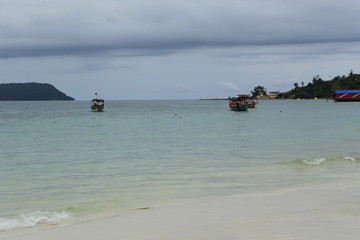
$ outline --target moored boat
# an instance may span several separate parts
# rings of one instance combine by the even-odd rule
[[[254,97],[249,97],[248,102],[249,108],[255,108],[256,106],[257,103],[258,105],[258,99]]]
[[[241,96],[243,95],[238,95],[238,97],[237,98],[233,97],[234,98],[229,97],[229,106],[232,111],[247,111],[249,106],[249,105],[246,99]]]
[[[96,96],[93,100],[92,98],[91,105],[91,110],[89,111],[98,112],[103,112],[104,110],[104,99],[100,98],[97,94],[96,92]]]
[[[235,99],[238,101],[243,102],[248,104],[248,108],[255,108],[258,103],[258,98],[254,97],[250,96],[252,95],[246,94],[241,94],[236,96],[238,97],[236,98],[232,98]]]

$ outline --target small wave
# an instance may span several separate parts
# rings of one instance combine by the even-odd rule
[[[71,214],[65,211],[60,212],[38,211],[35,212],[27,214],[22,214],[18,216],[8,217],[4,218],[0,218],[0,231],[8,231],[20,228],[33,227],[40,224],[55,224],[67,219],[71,218],[72,216]]]
[[[359,157],[341,156],[337,157],[330,157],[324,158],[326,157],[320,158],[301,159],[299,159],[292,161],[288,162],[291,163],[300,163],[303,165],[314,166],[318,166],[332,163],[333,164],[337,164],[335,163],[341,164],[345,164],[350,161],[354,163],[358,163],[360,159]]]
[[[325,163],[327,160],[326,158],[318,158],[320,159],[305,160],[301,160],[302,162],[308,165],[317,165],[317,166]]]
[[[350,160],[354,162],[357,162],[357,159],[353,157],[344,157],[345,159]]]
[[[336,168],[340,166],[345,167],[351,167],[355,164],[357,165],[360,161],[360,157],[358,156],[338,156],[334,157],[322,157],[306,158],[302,159],[300,158],[292,160],[286,161],[276,162],[268,166],[272,166],[284,168],[288,168],[293,169],[293,168],[300,169],[305,169],[309,168],[311,169],[315,167]]]

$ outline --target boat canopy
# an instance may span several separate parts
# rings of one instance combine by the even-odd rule
[[[249,98],[252,97],[248,94],[238,94],[237,96],[241,98]]]
[[[91,101],[94,102],[104,102],[104,100],[100,98],[95,98]]]

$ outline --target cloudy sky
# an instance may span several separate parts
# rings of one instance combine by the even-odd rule
[[[53,84],[58,89],[79,100],[91,99],[96,91],[106,99],[190,99],[224,97],[241,93],[249,93],[255,86],[262,85],[269,91],[286,91],[294,87],[293,83],[310,82],[314,76],[319,75],[324,79],[340,75],[347,75],[351,70],[355,73],[360,73],[360,1],[354,0],[162,0],[0,0],[0,83],[19,82],[37,82]]]

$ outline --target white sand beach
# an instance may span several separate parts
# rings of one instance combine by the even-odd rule
[[[50,229],[39,231],[24,235],[7,238],[13,240],[73,240],[77,239],[96,240],[173,240],[187,239],[196,240],[209,240],[216,239],[223,240],[246,239],[277,239],[336,240],[341,239],[346,240],[359,239],[360,233],[360,186],[349,186],[345,188],[290,190],[286,192],[275,192],[264,194],[253,194],[199,199],[141,210],[118,216],[89,222],[70,225],[61,225]]]

